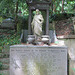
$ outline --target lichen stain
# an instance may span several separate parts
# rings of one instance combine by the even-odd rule
[[[26,62],[25,60],[25,65],[23,69],[23,70],[25,74],[26,75],[48,75],[47,72],[47,66],[46,65],[33,60],[27,60]]]

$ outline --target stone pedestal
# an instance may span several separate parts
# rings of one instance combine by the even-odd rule
[[[30,45],[32,46],[20,45],[13,45],[15,46],[11,46],[10,49],[10,75],[67,75],[67,47],[60,47],[44,46],[34,46]]]

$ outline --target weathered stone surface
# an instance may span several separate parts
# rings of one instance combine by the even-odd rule
[[[4,20],[3,21],[1,25],[1,27],[12,28],[14,28],[14,24],[15,24],[14,20],[13,20],[9,18]]]
[[[51,43],[54,43],[55,41],[56,35],[54,30],[50,30],[49,32],[50,40],[51,38]]]
[[[69,65],[70,63],[69,68],[69,75],[75,75],[75,60],[71,60],[70,58],[69,62],[70,60]]]
[[[15,46],[11,46],[10,49],[10,75],[67,75],[67,47],[60,47],[44,46],[34,46],[18,45],[13,45]]]

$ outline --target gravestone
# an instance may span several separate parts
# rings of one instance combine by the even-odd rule
[[[10,28],[14,29],[14,27],[15,23],[13,19],[8,18],[8,19],[3,20],[2,24],[1,25],[2,28]]]
[[[25,45],[14,45],[10,47],[10,75],[67,75],[67,47],[61,47],[55,46],[57,47],[51,46],[39,46],[27,45],[29,46]]]

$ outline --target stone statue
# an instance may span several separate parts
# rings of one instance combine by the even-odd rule
[[[32,25],[32,29],[33,33],[38,40],[38,37],[41,37],[42,33],[42,25],[44,21],[43,16],[41,15],[39,10],[37,9],[36,8],[36,13],[33,18],[33,20],[31,24]]]

